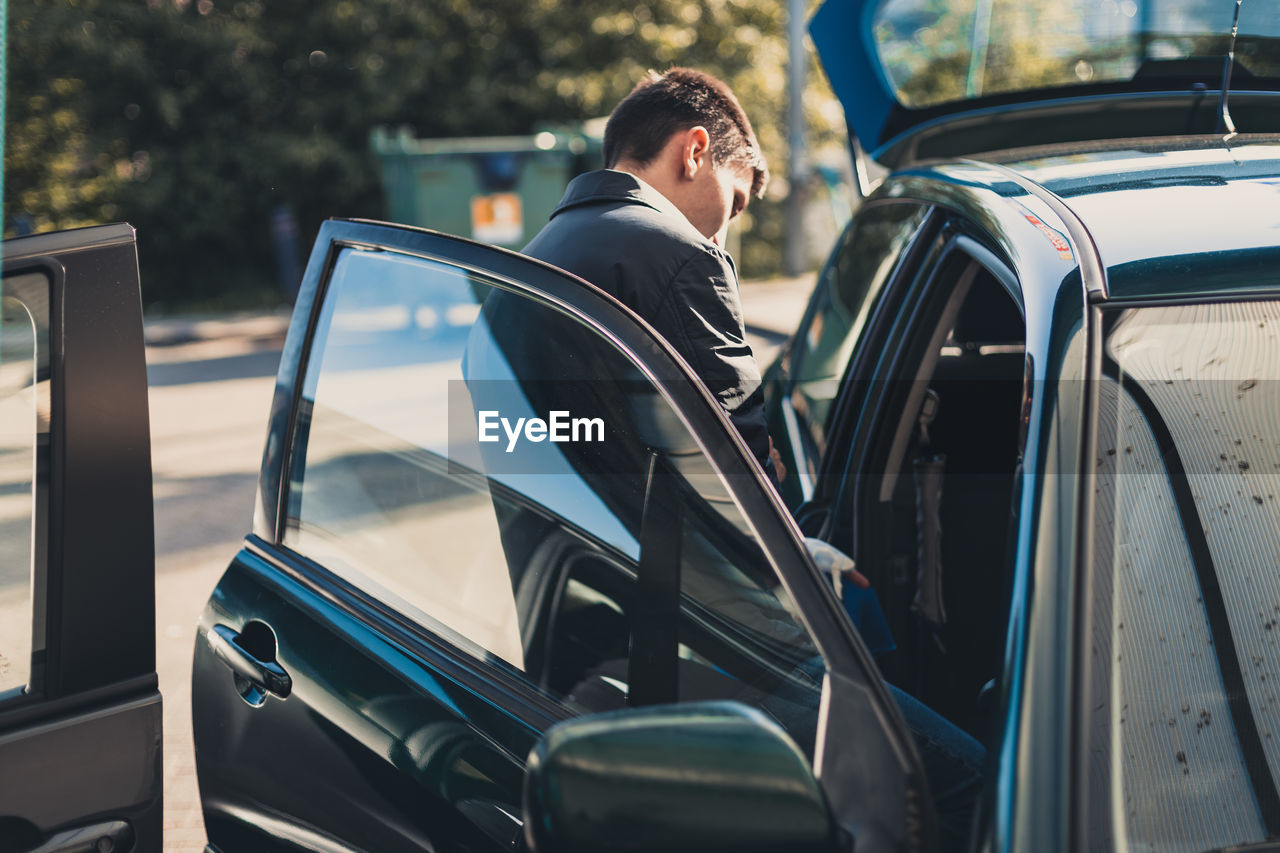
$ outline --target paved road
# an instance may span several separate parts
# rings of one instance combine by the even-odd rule
[[[157,667],[164,704],[165,849],[201,853],[205,840],[198,798],[190,724],[191,657],[198,614],[250,526],[256,481],[286,317],[264,314],[148,322],[148,361],[156,523],[157,585]],[[805,278],[743,286],[743,305],[752,344],[763,367],[771,360],[786,331],[795,328],[813,279]]]
[[[196,784],[190,725],[190,674],[194,628],[204,604],[250,524],[256,480],[282,338],[277,334],[223,336],[210,340],[148,349],[157,557],[157,667],[164,704],[165,848],[174,851],[202,852],[205,840]]]

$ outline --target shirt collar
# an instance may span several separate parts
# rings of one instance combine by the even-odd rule
[[[641,204],[664,214],[678,217],[683,222],[689,222],[681,210],[656,189],[631,173],[608,169],[602,169],[579,175],[570,182],[562,199],[552,215],[553,216],[573,207],[592,202],[608,201]]]

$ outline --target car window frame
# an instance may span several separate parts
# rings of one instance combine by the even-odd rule
[[[329,220],[317,241],[315,253],[322,255],[323,282],[326,286],[338,253],[345,248],[392,251],[482,272],[506,290],[573,315],[612,342],[654,376],[653,362],[658,361],[667,375],[682,374],[683,383],[657,381],[684,418],[699,421],[685,425],[701,442],[709,432],[731,440],[702,448],[719,469],[734,468],[761,489],[755,490],[733,489],[735,497],[760,509],[772,510],[780,519],[786,517],[779,501],[728,418],[679,356],[646,323],[603,292],[582,282],[573,288],[571,275],[526,257],[421,229],[357,220]],[[296,431],[296,412],[324,293],[317,291],[295,310],[307,312],[305,344],[288,339],[285,351],[296,348],[297,356],[282,360],[280,375],[289,401],[288,448]],[[267,482],[280,484],[273,497],[274,520],[254,526],[259,538],[277,548],[282,537],[287,487],[278,473]],[[773,566],[794,597],[811,598],[806,585],[820,577],[816,568],[806,575]],[[492,261],[509,259],[523,272],[540,267],[547,275],[536,284],[513,277]],[[835,632],[811,625],[818,644],[837,647]],[[407,246],[377,241],[394,234],[421,243]],[[272,467],[288,471],[288,450],[270,461]],[[797,539],[791,540],[800,556],[805,556]],[[813,566],[805,557],[806,569]]]
[[[940,289],[949,293],[967,268],[976,264],[995,277],[1027,322],[1027,301],[1014,266],[977,225],[961,213],[939,205],[932,213],[933,230],[916,247],[917,261],[894,283],[895,294],[886,287],[870,323],[877,324],[854,354],[841,383],[864,382],[875,386],[877,377],[892,376],[904,363],[912,364],[920,358],[929,336],[916,348],[903,330],[920,328],[933,333],[929,318],[935,311]],[[831,422],[831,448],[841,450],[841,456],[830,452],[821,472],[820,487],[831,497],[821,538],[828,538],[839,518],[852,518],[852,542],[834,539],[834,543],[859,560],[859,529],[864,522],[863,492],[869,488],[861,472],[868,454],[876,452],[880,428],[893,425],[885,420],[886,383],[880,383],[876,397],[856,404],[847,393],[840,395]],[[988,777],[975,822],[976,838],[984,837],[990,828],[991,789],[998,781],[994,774]],[[1033,476],[1019,464],[1010,507],[1020,507],[1028,479]],[[950,267],[954,269],[957,255],[967,259],[959,274],[942,283],[936,279]],[[1010,576],[1017,566],[1016,543],[1010,541],[1006,571]],[[1002,734],[991,744],[989,756],[1002,753]],[[1025,445],[1026,434],[1020,434],[1019,441]],[[1011,640],[1006,640],[1005,651],[1008,655]],[[1008,672],[1001,672],[1001,681],[1008,679]],[[878,488],[871,498],[879,500]]]
[[[80,293],[101,280],[120,280],[138,282],[132,226],[108,225],[32,236],[6,242],[3,263],[6,276],[35,271],[48,277],[50,306],[50,420],[48,493],[44,516],[47,551],[43,556],[43,589],[36,590],[35,601],[45,603],[46,614],[36,616],[37,625],[44,619],[46,657],[38,689],[0,704],[0,729],[37,714],[39,707],[60,706],[84,691],[111,690],[133,691],[154,684],[155,642],[149,627],[154,617],[154,537],[151,510],[150,434],[143,353],[122,345],[114,352],[107,339],[142,338],[140,302],[135,328],[91,330],[96,307]],[[134,414],[130,417],[116,405],[104,408],[101,416],[115,419],[120,460],[111,466],[121,479],[107,483],[112,474],[77,464],[104,442],[83,432],[95,419],[79,400],[92,382],[126,393]],[[131,574],[115,582],[150,590],[149,595],[120,596],[110,581],[93,581],[107,555],[86,553],[84,542],[102,541],[106,534],[125,535]],[[101,635],[130,638],[109,670],[84,664],[101,653]],[[119,299],[118,287],[101,287],[103,303]],[[139,673],[122,688],[108,687],[126,672]],[[114,606],[105,610],[99,605],[109,588]],[[74,667],[68,657],[82,660]],[[145,487],[145,507],[139,503]],[[68,505],[74,495],[77,509]]]

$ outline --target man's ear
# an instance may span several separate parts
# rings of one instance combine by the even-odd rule
[[[682,139],[682,177],[686,179],[693,179],[699,170],[709,166],[711,161],[709,132],[702,126],[695,126],[684,132]]]

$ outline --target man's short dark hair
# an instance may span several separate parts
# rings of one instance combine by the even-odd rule
[[[661,74],[652,71],[615,108],[606,125],[603,144],[604,164],[611,168],[624,158],[646,165],[657,156],[673,135],[697,126],[704,126],[709,133],[712,158],[716,164],[739,163],[754,168],[752,195],[760,196],[768,179],[767,166],[746,114],[727,85],[711,75],[688,68],[674,67]]]

